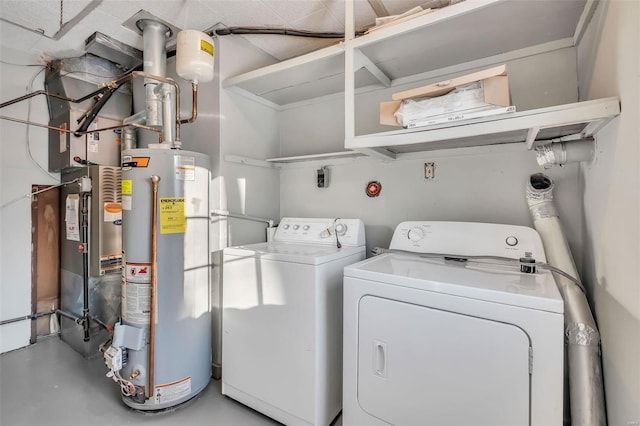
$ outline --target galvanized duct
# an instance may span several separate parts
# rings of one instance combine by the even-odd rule
[[[606,412],[604,398],[604,389],[600,355],[600,340],[599,333],[585,294],[578,285],[564,276],[553,273],[564,302],[565,318],[565,339],[568,373],[571,426],[606,426]],[[579,277],[564,233],[553,202],[553,180],[541,173],[531,175],[527,188],[526,195],[535,227],[541,237],[547,257],[548,263],[570,274],[579,281]]]

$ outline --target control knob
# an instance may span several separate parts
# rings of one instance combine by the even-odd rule
[[[335,227],[335,231],[337,235],[341,236],[345,234],[346,234],[347,229],[347,225],[346,224],[338,223]]]
[[[297,225],[293,225],[293,230],[295,230],[299,229],[299,225],[295,224]]]
[[[304,225],[303,227],[303,231],[304,230],[306,231],[310,229],[310,225]]]
[[[425,234],[424,230],[418,227],[414,227],[409,230],[407,235],[408,239],[414,242],[417,242],[421,240],[425,237]]]

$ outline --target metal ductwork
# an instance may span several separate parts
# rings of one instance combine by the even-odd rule
[[[535,148],[537,163],[544,169],[548,169],[556,165],[563,166],[569,163],[588,161],[593,160],[595,152],[595,140],[591,138],[590,139],[552,143],[539,146]]]
[[[566,371],[568,371],[568,386],[571,426],[606,426],[606,414],[600,352],[600,336],[583,289],[578,284],[580,279],[553,201],[553,180],[541,173],[531,175],[527,188],[526,195],[535,227],[541,237],[549,264],[566,272],[575,278],[575,282],[559,274],[553,273],[559,290],[564,300],[565,318]]]

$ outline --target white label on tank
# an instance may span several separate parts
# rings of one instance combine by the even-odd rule
[[[122,158],[122,162],[123,166],[122,169],[123,171],[127,171],[132,169],[131,165],[130,165],[132,160],[132,156],[123,156]]]
[[[145,284],[122,281],[122,316],[124,320],[138,324],[148,324],[150,316],[150,294],[151,284]]]
[[[174,156],[175,174],[175,180],[194,181],[195,179],[195,157],[191,156],[184,156],[177,155]]]
[[[132,210],[132,196],[128,195],[122,195],[122,209],[125,210],[129,211]]]
[[[166,384],[156,385],[155,390],[155,400],[157,404],[165,403],[181,399],[187,396],[191,393],[191,377],[189,376],[178,381]]]
[[[88,152],[95,153],[99,152],[99,132],[93,132],[88,134],[87,139],[87,148]],[[97,117],[94,122],[90,125],[88,129],[89,131],[96,130],[98,127],[97,121]]]
[[[66,239],[72,241],[80,241],[79,224],[79,194],[70,194],[66,197],[65,210],[65,219]]]

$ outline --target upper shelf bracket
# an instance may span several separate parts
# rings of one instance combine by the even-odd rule
[[[392,80],[377,66],[366,56],[358,49],[354,49],[354,69],[357,70],[361,68],[365,68],[382,84],[386,87],[391,87]]]

